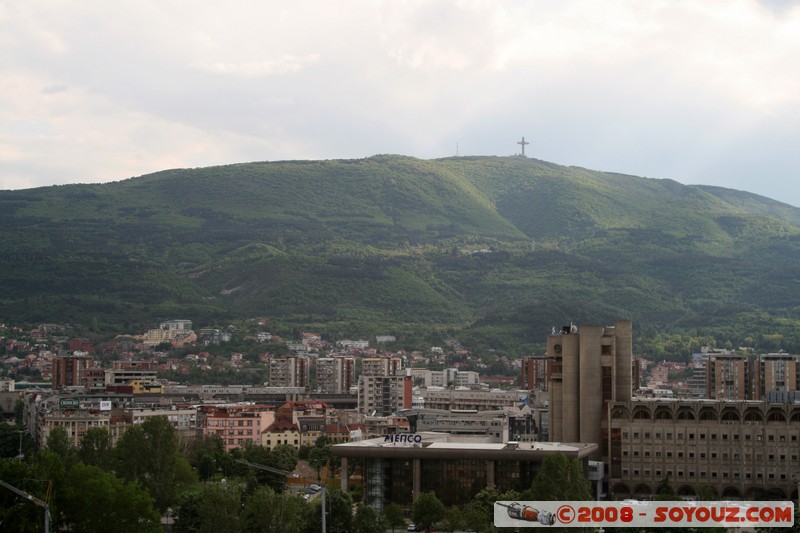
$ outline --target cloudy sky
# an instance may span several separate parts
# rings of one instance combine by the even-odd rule
[[[386,152],[429,158],[459,155],[511,155],[520,151],[516,142],[525,135],[529,156],[561,164],[747,190],[800,207],[800,2],[789,0],[575,0],[351,1],[61,0],[0,0],[0,190],[56,184],[115,181],[164,169],[269,160],[358,158]]]

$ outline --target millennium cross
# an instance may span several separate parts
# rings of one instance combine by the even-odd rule
[[[522,151],[521,156],[524,157],[525,157],[525,146],[531,143],[527,142],[526,143],[524,136],[523,136],[521,141],[516,143],[522,146]]]

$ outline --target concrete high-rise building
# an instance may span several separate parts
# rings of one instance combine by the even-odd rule
[[[402,359],[395,357],[376,357],[374,358],[363,358],[361,364],[361,374],[368,376],[381,376],[392,375],[390,376],[402,375]]]
[[[751,397],[748,385],[751,381],[749,374],[752,365],[746,356],[729,353],[727,354],[709,354],[706,363],[706,398],[724,400],[745,400]]]
[[[411,378],[403,375],[402,362],[400,358],[366,358],[362,360],[361,373],[358,384],[358,406],[361,413],[369,415],[388,416],[407,406],[406,402],[410,405],[410,396]]]
[[[344,394],[349,392],[351,386],[355,385],[355,358],[351,357],[329,357],[327,358],[318,358],[316,368],[316,380],[318,392],[332,394]]]
[[[299,356],[297,357],[290,357],[271,360],[269,365],[270,369],[270,374],[269,383],[271,387],[308,387],[308,381],[309,357]]]
[[[406,407],[405,399],[412,380],[400,375],[385,375],[381,376],[371,375],[362,375],[359,380],[359,397],[358,404],[360,413],[371,416],[389,416]],[[405,386],[408,381],[409,387]]]
[[[69,386],[82,386],[81,379],[83,371],[93,366],[93,357],[86,355],[69,355],[67,356],[58,356],[53,358],[52,367],[52,380],[51,378],[52,389],[60,389]]]
[[[548,387],[547,370],[548,360],[547,356],[527,356],[522,359],[521,378],[521,388],[528,390],[538,390],[547,391]]]
[[[583,443],[596,443],[601,446],[600,453],[606,456],[604,426],[607,419],[609,401],[629,401],[633,395],[632,370],[632,322],[625,320],[608,327],[590,326],[567,326],[549,336],[547,340],[547,355],[550,365],[549,387],[550,401],[549,437],[552,442]]]
[[[752,375],[753,380],[752,395],[752,400],[763,400],[768,398],[769,393],[798,391],[798,372],[800,368],[798,364],[798,356],[782,353],[760,355],[755,359]]]

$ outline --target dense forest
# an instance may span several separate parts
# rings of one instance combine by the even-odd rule
[[[205,168],[170,170],[108,184],[57,186],[0,193],[0,321],[13,323],[64,322],[97,334],[141,331],[166,318],[190,318],[197,326],[262,316],[283,329],[313,328],[330,336],[393,334],[400,340],[454,338],[478,348],[518,354],[539,350],[552,327],[570,323],[609,324],[618,319],[633,319],[638,351],[658,357],[673,357],[705,344],[731,347],[748,346],[761,351],[800,350],[800,210],[774,200],[737,191],[562,166],[520,157],[466,157],[426,160],[387,155],[355,160],[264,162]]]

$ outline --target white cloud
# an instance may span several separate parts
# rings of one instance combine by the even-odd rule
[[[451,156],[458,141],[461,153],[509,155],[522,134],[535,143],[527,149],[533,156],[557,162],[698,183],[715,183],[769,195],[778,180],[789,181],[798,165],[800,71],[794,65],[800,54],[800,8],[789,2],[678,0],[673,1],[591,0],[504,2],[473,0],[452,1],[248,2],[236,0],[223,4],[201,1],[170,0],[29,2],[0,4],[0,23],[9,30],[0,34],[0,164],[0,187],[22,187],[44,183],[114,180],[174,166],[189,167],[263,159],[356,157],[389,152],[425,157]],[[800,206],[800,185],[780,198]]]

